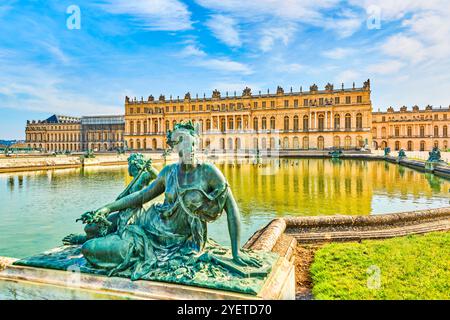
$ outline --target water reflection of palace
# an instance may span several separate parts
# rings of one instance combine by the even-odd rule
[[[244,214],[254,212],[272,210],[278,215],[300,215],[337,214],[364,215],[372,213],[374,195],[383,195],[388,198],[416,198],[425,197],[430,198],[439,193],[443,193],[450,188],[450,183],[434,176],[427,176],[422,173],[406,168],[387,163],[375,161],[368,161],[317,159],[277,159],[264,161],[260,164],[254,164],[254,160],[247,160],[234,163],[232,160],[216,164],[226,176]]]

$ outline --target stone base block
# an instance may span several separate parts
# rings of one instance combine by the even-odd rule
[[[77,270],[67,271],[12,265],[13,259],[0,259],[4,264],[4,270],[0,271],[0,300],[26,300],[49,299],[53,300],[82,299],[86,300],[97,299],[168,299],[172,300],[191,299],[199,300],[220,299],[246,300],[251,299],[295,299],[295,274],[294,265],[282,256],[276,263],[257,296],[227,291],[152,281],[141,280],[137,281],[116,277],[108,277],[77,272]]]

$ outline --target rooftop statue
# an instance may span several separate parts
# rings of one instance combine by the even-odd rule
[[[250,97],[252,94],[251,89],[248,87],[246,87],[243,91],[242,96],[245,97]]]
[[[128,269],[133,280],[144,278],[148,275],[158,271],[159,266],[169,261],[181,265],[196,265],[192,261],[208,262],[242,274],[240,266],[261,268],[262,264],[255,255],[250,255],[240,250],[240,213],[234,197],[224,176],[213,164],[201,163],[195,153],[199,137],[197,128],[190,121],[176,124],[175,129],[167,133],[167,143],[179,156],[179,162],[165,166],[150,185],[139,191],[129,194],[128,192],[113,202],[104,206],[97,210],[88,212],[82,215],[81,220],[86,223],[103,224],[109,228],[112,224],[108,218],[112,212],[125,212],[139,208],[158,196],[164,193],[164,202],[152,204],[148,209],[138,210],[135,219],[118,227],[116,231],[100,237],[95,237],[85,242],[81,251],[86,260],[96,268],[107,269],[110,276]],[[207,223],[218,219],[222,212],[226,211],[231,244],[231,258],[224,257],[224,253],[214,254],[207,241]]]

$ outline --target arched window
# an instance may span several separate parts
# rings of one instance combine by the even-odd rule
[[[261,143],[262,150],[263,149],[267,149],[266,138],[262,138]]]
[[[134,149],[134,142],[131,138],[130,143],[130,149]],[[92,144],[91,149],[93,149],[93,145]]]
[[[224,132],[225,132],[226,128],[226,121],[224,117],[222,117],[220,121],[221,131]]]
[[[297,114],[295,117],[294,115],[293,122],[293,129],[294,131],[298,131],[299,129],[299,122]]]
[[[434,147],[437,148],[439,147],[439,141],[435,140],[437,141],[434,141]]]
[[[425,127],[424,126],[420,126],[420,137],[424,137],[425,135]]]
[[[351,147],[351,138],[350,136],[346,136],[344,140],[344,148],[346,149],[350,149]]]
[[[359,112],[356,116],[356,127],[357,129],[361,129],[363,128],[362,121],[362,114],[360,113]]]
[[[351,128],[351,116],[348,112],[345,116],[345,128],[346,130],[350,130]]]
[[[130,125],[129,130],[130,130],[130,134],[134,134],[134,121],[130,121]]]
[[[147,125],[147,121],[145,119],[144,124],[144,133],[145,135],[148,131]],[[144,148],[145,150],[145,147]]]
[[[226,139],[222,138],[220,140],[220,147],[223,151],[225,148],[225,140]]]
[[[309,140],[307,136],[305,136],[304,138],[303,136],[302,145],[302,149],[309,149]]]
[[[152,149],[156,150],[157,148],[157,141],[154,137],[154,139],[152,139]]]
[[[308,131],[309,129],[309,118],[306,114],[303,118],[303,131]]]
[[[242,129],[242,121],[241,117],[237,117],[236,122],[236,129]]]
[[[445,137],[449,136],[448,135],[448,128],[445,124],[443,127],[443,132],[442,136]]]
[[[262,130],[266,130],[267,128],[266,117],[263,117],[262,120],[262,127],[261,125]]]
[[[206,128],[207,132],[209,130],[211,130],[211,121],[212,120],[208,119],[206,121]]]
[[[324,116],[323,114],[319,114],[318,117],[318,130],[320,131],[324,131]]]
[[[271,137],[273,138],[270,138],[270,148],[272,149],[276,149],[276,145],[275,138]]]
[[[232,138],[228,138],[228,149],[231,150],[233,149],[233,139]]]
[[[158,124],[158,120],[154,120],[154,131],[155,133],[159,132]]]
[[[259,149],[258,138],[253,138],[253,148],[256,149],[254,150]]]
[[[235,148],[236,150],[240,150],[241,148],[241,142],[240,138],[236,138],[235,141]]]
[[[334,139],[334,140],[333,144],[335,148],[339,148],[341,147],[341,143],[340,138],[339,136],[335,136]]]
[[[258,129],[258,118],[256,117],[254,117],[253,122],[253,128],[256,132]]]
[[[377,129],[378,128],[374,127],[372,129],[372,135],[373,139],[376,139],[377,137]]]
[[[384,138],[386,138],[386,127],[382,127],[381,133],[381,137]]]
[[[286,116],[284,118],[284,130],[287,131],[289,130],[289,118],[290,117]]]
[[[408,141],[407,144],[407,151],[413,151],[413,145],[412,141]]]
[[[273,130],[275,129],[275,117],[272,116],[270,119],[270,129]]]
[[[395,150],[398,151],[400,150],[400,141],[395,141]]]
[[[421,140],[423,141],[420,141],[420,151],[425,151],[425,141]]]
[[[141,122],[139,121],[137,121],[137,134],[140,135],[141,133]]]
[[[228,129],[233,130],[234,128],[234,120],[231,116],[228,121]]]
[[[319,136],[317,140],[317,146],[319,150],[323,150],[324,148],[324,138],[323,136]]]
[[[434,137],[439,137],[439,130],[438,126],[434,126]]]
[[[298,137],[294,137],[293,140],[293,148],[295,149],[299,149],[299,141]]]
[[[141,144],[139,139],[137,139],[136,144],[138,150],[142,149],[141,148]]]
[[[394,130],[395,137],[399,137],[400,135],[400,129],[397,125]]]
[[[334,127],[336,130],[340,129],[340,115],[338,114],[337,113],[334,117]]]
[[[146,139],[143,139],[143,149],[146,150],[147,148],[147,146]]]
[[[165,125],[166,133],[169,129],[170,131],[170,121],[168,120],[165,121]]]
[[[289,149],[289,141],[288,137],[284,137],[283,142],[283,148],[285,149]]]

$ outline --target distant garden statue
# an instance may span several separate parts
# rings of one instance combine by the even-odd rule
[[[442,158],[441,160],[441,155],[440,151],[438,147],[433,147],[432,151],[429,152],[429,157],[427,161],[428,162],[443,162]]]
[[[88,149],[90,150],[87,150],[83,156],[85,158],[95,158],[95,155],[93,150],[92,149]]]
[[[398,158],[400,159],[405,158],[407,157],[405,152],[404,149],[400,149],[398,153]]]
[[[340,158],[340,157],[343,153],[341,149],[337,149],[332,151],[331,152],[330,150],[329,155],[331,155],[332,158]]]
[[[391,151],[390,147],[385,147],[384,150],[384,155],[385,157],[389,156],[389,155]]]

